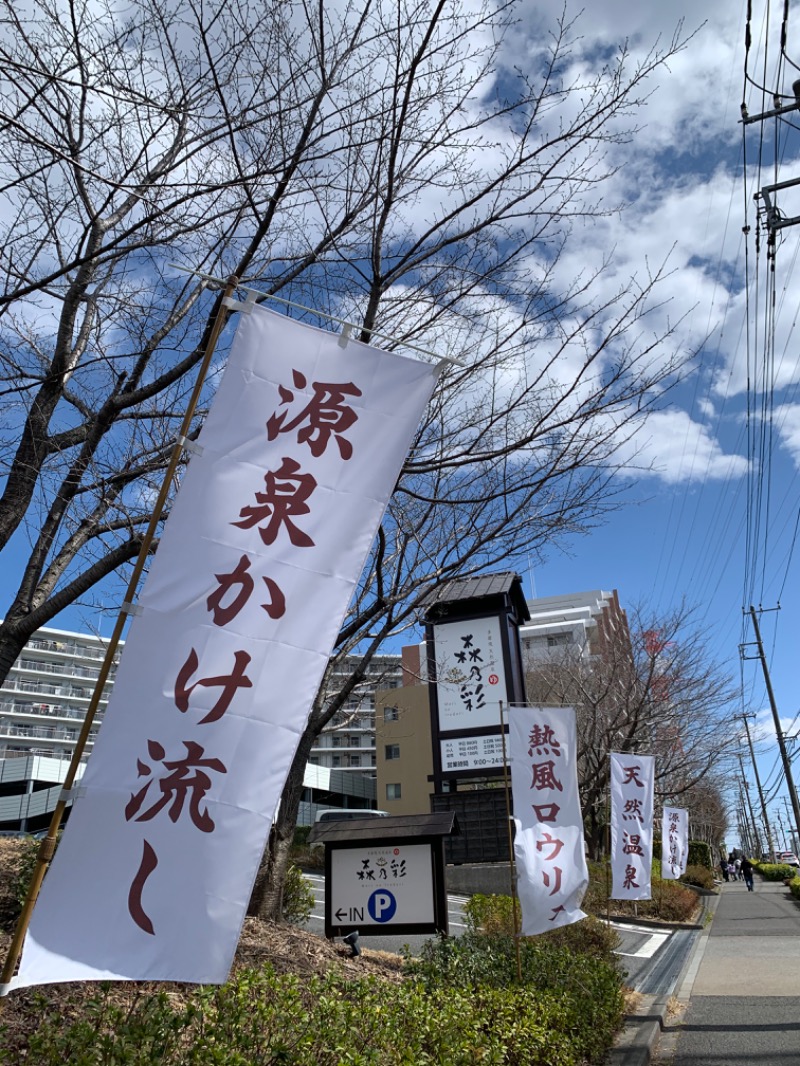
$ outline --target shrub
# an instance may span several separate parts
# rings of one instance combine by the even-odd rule
[[[540,934],[537,940],[603,959],[609,962],[614,960],[613,952],[619,943],[619,935],[605,923],[591,916],[579,922]],[[511,897],[495,895],[486,896],[477,894],[470,898],[464,909],[467,927],[471,932],[489,935],[514,936],[513,910]],[[517,900],[518,917],[520,912]]]
[[[18,909],[17,914],[21,911],[26,898],[36,865],[41,843],[38,839],[27,837],[21,841],[15,865],[14,873],[11,879],[10,888]]]
[[[558,1003],[558,1016],[550,1021],[552,1029],[549,1035],[550,1055],[566,1040],[578,1040],[582,1054],[592,1061],[609,1047],[620,1021],[623,1004],[620,975],[609,947],[607,958],[599,958],[558,943],[551,932],[540,937],[522,939],[519,945],[522,982],[518,982],[515,941],[511,936],[490,936],[470,932],[457,939],[440,938],[426,942],[418,958],[407,961],[407,971],[422,983],[429,993],[439,989],[467,989],[477,998],[500,992],[514,992],[527,1013],[532,1002],[544,1007]],[[554,1058],[518,1058],[510,1056],[500,1062],[556,1064],[562,1060]],[[567,928],[577,931],[586,924],[582,922],[553,932],[565,933]],[[495,1013],[490,1013],[491,1025],[495,1025]],[[491,1011],[501,1009],[496,1000]],[[595,941],[595,950],[603,950]],[[517,1007],[518,1018],[523,1012]]]
[[[292,843],[294,847],[302,848],[306,847],[312,826],[305,826],[299,825],[295,827]]]
[[[41,996],[37,1012],[38,1028],[18,1032],[0,1050],[0,1063],[7,1066],[23,1061],[42,1066],[247,1066],[468,1066],[475,1063],[515,1066],[579,1066],[602,1059],[621,1017],[622,1004],[616,976],[600,963],[579,955],[577,966],[560,965],[565,987],[506,987],[496,984],[475,988],[409,980],[395,986],[372,978],[349,980],[334,972],[325,977],[278,976],[271,967],[242,970],[224,986],[194,990],[182,998],[164,990],[140,993],[124,1004],[115,985],[103,985],[87,1000],[71,989],[60,1002],[64,1014]]]
[[[309,881],[304,877],[299,867],[291,863],[286,872],[286,880],[283,887],[283,917],[288,922],[293,922],[298,925],[302,922],[307,922],[314,907],[314,891]]]
[[[703,866],[712,872],[714,868],[714,864],[710,845],[704,841],[690,840],[688,845],[687,866]]]
[[[715,884],[713,872],[704,865],[689,865],[680,879],[681,882],[699,887],[704,889],[713,890]]]
[[[582,921],[550,931],[542,935],[543,942],[566,948],[574,953],[580,953],[601,959],[614,965],[618,965],[618,958],[613,953],[620,943],[619,934],[604,921],[589,915]]]
[[[782,881],[788,878],[794,878],[797,872],[795,867],[784,864],[778,864],[763,862],[754,864],[759,874],[767,881]]]
[[[475,894],[468,901],[464,908],[464,914],[467,928],[474,932],[482,932],[488,934],[498,934],[513,935],[515,931],[514,918],[514,910],[512,906],[512,897],[504,895],[489,895]],[[519,901],[517,899],[517,927],[519,927],[520,915]]]
[[[654,875],[652,879],[652,899],[634,902],[611,900],[610,907],[612,914],[660,919],[665,921],[684,922],[691,920],[698,907],[698,896],[686,885],[670,880],[664,880]],[[583,909],[589,913],[601,918],[605,916],[609,905],[607,895],[607,877],[608,863],[589,862],[590,884],[583,902]]]
[[[790,891],[794,897],[800,900],[800,875],[795,875],[789,885]]]

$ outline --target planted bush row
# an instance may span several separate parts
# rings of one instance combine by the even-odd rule
[[[513,941],[469,934],[468,939],[433,941],[424,958],[409,966],[409,977],[397,985],[369,977],[350,980],[335,971],[322,978],[279,975],[270,967],[240,970],[227,985],[177,994],[164,990],[126,997],[119,985],[105,984],[89,1000],[70,990],[56,999],[36,998],[37,1028],[27,1037],[2,1035],[0,1064],[14,1066],[26,1061],[41,1066],[264,1066],[367,1066],[501,1064],[508,1066],[570,1066],[601,1061],[618,1026],[622,1010],[619,976],[612,965],[561,948],[526,944],[523,948],[524,981],[516,984]]]

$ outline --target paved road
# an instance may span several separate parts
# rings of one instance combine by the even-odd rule
[[[783,885],[763,882],[756,876],[755,891],[749,894],[741,881],[725,884],[709,933],[701,939],[686,978],[678,993],[678,999],[689,1004],[683,1017],[670,1027],[660,1046],[658,1062],[675,1066],[800,1066],[800,907]]]

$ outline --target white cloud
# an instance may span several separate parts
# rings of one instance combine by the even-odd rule
[[[800,403],[780,405],[775,411],[773,422],[778,434],[781,445],[789,454],[796,468],[800,470]]]
[[[667,483],[690,483],[741,477],[747,472],[747,460],[742,456],[725,453],[707,426],[692,420],[687,412],[675,409],[652,413],[642,424],[641,428],[622,448],[620,457],[627,465],[627,473],[638,477],[645,471],[651,472]]]

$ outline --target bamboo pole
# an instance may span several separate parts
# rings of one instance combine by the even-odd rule
[[[611,847],[611,779],[609,770],[608,796],[607,803],[607,823],[606,828],[607,850],[606,873],[606,881],[607,903],[606,910],[607,924],[610,930],[611,922],[610,906],[611,902],[611,862],[612,858]]]
[[[171,482],[176,473],[219,336],[226,321],[225,302],[238,288],[238,278],[230,276],[220,299],[192,393],[162,483],[126,592],[124,602],[116,621],[65,779],[62,791],[53,813],[46,837],[41,841],[34,870],[0,978],[0,997],[6,996],[22,950],[22,946],[45,874],[55,851],[57,836],[77,773],[121,637],[165,506]]]
[[[505,725],[503,711],[503,701],[499,700],[499,704],[503,761],[503,771],[507,818],[507,825],[511,882],[512,916],[516,954],[517,976],[518,981],[521,985],[522,979],[519,919],[517,908],[516,875],[513,846],[513,837],[511,825],[511,805],[505,732]]]

